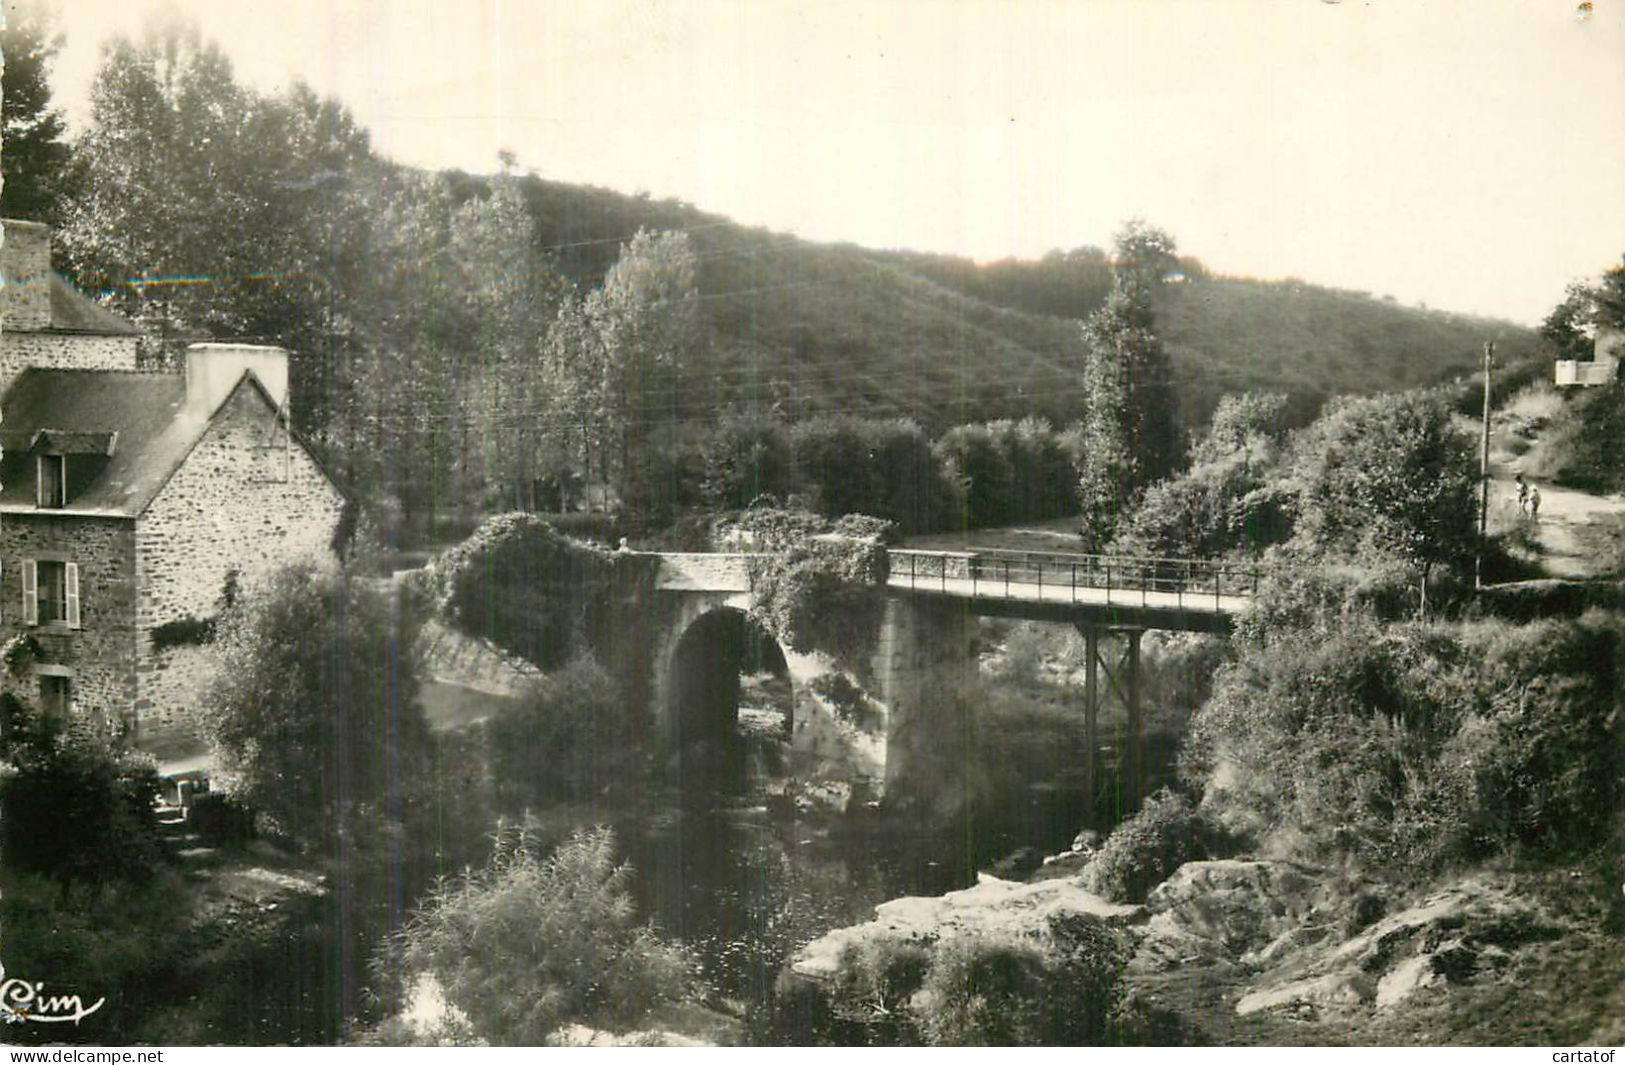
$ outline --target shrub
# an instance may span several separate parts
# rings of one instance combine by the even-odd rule
[[[629,889],[631,868],[616,861],[614,836],[606,828],[576,834],[547,857],[538,857],[522,839],[504,840],[486,868],[435,890],[425,907],[396,938],[405,971],[434,973],[450,1003],[465,1012],[474,1030],[495,1045],[540,1045],[564,1023],[623,1030],[659,1005],[684,998],[693,991],[694,965],[677,949],[661,941],[650,926],[638,922]]]
[[[122,879],[146,879],[160,858],[154,806],[160,787],[155,763],[147,756],[117,749],[105,739],[79,731],[65,732],[56,721],[22,707],[15,715],[9,754],[16,772],[0,778],[0,847],[7,868],[39,873],[55,878],[65,889],[73,883],[103,884]]]
[[[1494,621],[1462,625],[1388,625],[1353,618],[1340,629],[1309,629],[1278,634],[1268,647],[1246,647],[1237,661],[1220,670],[1213,695],[1194,721],[1182,768],[1205,792],[1202,810],[1218,823],[1291,842],[1318,860],[1337,852],[1373,871],[1402,879],[1435,875],[1443,866],[1517,847],[1551,858],[1583,851],[1606,841],[1617,792],[1611,734],[1620,628],[1617,616],[1598,612],[1579,621],[1516,626]]]
[[[1015,937],[960,935],[939,944],[914,1007],[927,1042],[937,1046],[1027,1046],[1045,1043],[1046,956],[1036,943]]]
[[[815,516],[781,511],[752,511],[741,520],[741,527],[754,533],[758,546],[774,552],[751,560],[752,613],[766,630],[784,645],[798,652],[824,651],[849,664],[863,664],[877,636],[884,609],[884,589],[889,559],[881,538],[885,526],[875,526],[873,519],[843,518],[837,527],[864,532],[862,537],[827,531],[829,527]]]
[[[189,924],[190,908],[177,902],[186,897],[187,887],[176,873],[162,868],[146,879],[108,881],[93,894],[66,892],[46,877],[28,874],[11,865],[9,850],[4,895],[0,902],[0,925],[5,929],[4,960],[8,977],[46,981],[45,994],[79,995],[86,1006],[104,997],[104,1005],[80,1024],[78,1038],[102,1044],[139,1044],[164,1039],[163,1033],[143,1029],[150,1018],[174,1018],[168,1009],[178,973],[195,944]],[[40,1043],[75,1038],[61,1024],[7,1024],[6,1041]]]
[[[253,590],[227,615],[222,636],[222,666],[207,697],[205,726],[224,766],[235,775],[234,792],[283,831],[310,844],[324,845],[338,839],[346,820],[398,819],[423,793],[431,741],[418,699],[415,623],[404,596],[390,596],[376,585],[303,563],[283,568]]]
[[[578,802],[623,795],[643,780],[643,721],[610,677],[592,659],[577,659],[560,671],[533,684],[519,702],[488,722],[491,766],[499,805],[510,812],[552,801]]]
[[[1123,822],[1114,830],[1083,872],[1082,883],[1086,889],[1113,901],[1137,903],[1144,902],[1150,890],[1169,876],[1181,865],[1202,853],[1196,814],[1183,797],[1164,789],[1146,800],[1141,810]]]
[[[509,514],[488,519],[471,537],[444,553],[434,565],[434,579],[440,607],[462,631],[488,639],[544,669],[557,668],[587,653],[613,663],[617,646],[636,640],[655,573],[655,559],[571,541],[535,515]]]
[[[831,996],[831,1016],[850,1027],[845,1041],[874,1046],[910,1045],[919,1043],[921,1037],[909,1008],[912,996],[921,988],[933,956],[928,944],[917,940],[885,936],[863,939],[844,948]]]
[[[187,816],[188,826],[197,833],[204,843],[211,846],[228,845],[248,840],[254,836],[254,816],[252,810],[221,793],[206,793],[197,796],[190,804]]]
[[[1129,953],[1122,936],[1097,919],[1080,913],[1051,916],[1041,936],[1023,937],[1001,934],[955,936],[937,946],[920,991],[910,1003],[919,1027],[929,1043],[939,1046],[1066,1046],[1095,1045],[1106,1042],[1122,1001],[1122,972]]]

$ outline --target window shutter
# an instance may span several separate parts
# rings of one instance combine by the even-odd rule
[[[80,628],[80,596],[78,567],[76,563],[66,563],[64,569],[65,598],[66,606],[66,621],[69,628],[76,629]]]
[[[38,625],[37,561],[33,560],[23,560],[21,573],[23,597],[23,620],[26,625]]]

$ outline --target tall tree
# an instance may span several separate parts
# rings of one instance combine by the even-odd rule
[[[1176,265],[1174,241],[1166,233],[1132,220],[1117,237],[1114,285],[1104,304],[1084,321],[1084,383],[1087,400],[1082,426],[1079,495],[1084,509],[1083,532],[1086,539],[1097,544],[1106,542],[1143,487],[1171,473],[1179,450],[1176,403],[1168,356],[1155,332],[1153,297],[1171,263]]]
[[[556,482],[561,472],[549,458],[556,427],[547,394],[547,367],[541,349],[568,286],[538,248],[531,214],[516,180],[505,175],[494,179],[489,196],[472,198],[459,207],[452,219],[452,252],[464,281],[460,287],[472,313],[478,363],[475,400],[471,413],[486,483],[498,497],[520,509],[536,509],[539,484],[545,477]]]
[[[58,221],[58,198],[68,175],[69,149],[63,138],[65,123],[52,105],[48,78],[52,64],[65,39],[57,29],[58,14],[54,6],[44,0],[9,0],[0,45],[5,64],[0,79],[2,126],[0,130],[0,169],[4,183],[0,196],[0,210],[5,216],[52,223]]]
[[[586,313],[596,333],[603,360],[604,395],[615,420],[611,433],[623,509],[636,524],[654,520],[671,501],[671,486],[660,484],[657,448],[670,446],[684,406],[681,389],[685,371],[694,361],[700,341],[698,261],[686,232],[654,233],[642,230],[625,247],[600,288],[587,299]]]
[[[331,370],[347,319],[343,298],[360,268],[361,194],[374,167],[367,136],[345,109],[298,84],[282,96],[262,96],[238,84],[226,56],[191,23],[171,14],[149,21],[138,38],[116,37],[108,46],[91,88],[91,123],[76,145],[77,181],[64,210],[60,244],[86,289],[107,292],[123,312],[167,322],[169,332],[188,337],[232,337],[281,344],[293,350],[294,416],[305,430],[324,430],[337,389]]]

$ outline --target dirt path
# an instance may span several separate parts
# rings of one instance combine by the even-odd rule
[[[1547,429],[1551,411],[1544,408],[1560,403],[1555,394],[1520,401],[1493,416],[1490,463],[1491,480],[1489,525],[1491,533],[1510,531],[1519,521],[1515,475],[1525,471],[1527,483],[1541,494],[1538,514],[1526,519],[1529,539],[1537,550],[1536,561],[1549,577],[1581,579],[1604,575],[1606,565],[1599,549],[1606,529],[1625,517],[1625,497],[1618,495],[1598,495],[1561,487],[1526,472],[1526,459]],[[1475,433],[1482,421],[1472,422]]]

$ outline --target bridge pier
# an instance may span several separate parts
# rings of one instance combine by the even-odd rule
[[[1145,759],[1140,667],[1142,629],[1097,625],[1078,620],[1075,624],[1086,644],[1085,710],[1086,760],[1085,769],[1086,817],[1091,825],[1098,823],[1096,804],[1099,777],[1098,752],[1099,737],[1098,718],[1101,701],[1101,672],[1126,709],[1128,719],[1118,777],[1118,815],[1138,809],[1143,800]],[[1121,656],[1102,652],[1102,635],[1109,641],[1119,637],[1125,642]]]

